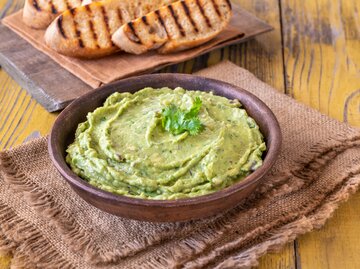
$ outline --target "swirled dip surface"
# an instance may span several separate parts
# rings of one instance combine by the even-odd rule
[[[189,91],[179,88],[174,90],[167,88],[156,89],[146,88],[133,94],[127,93],[115,93],[108,97],[103,106],[88,114],[87,121],[80,124],[77,129],[74,142],[68,147],[66,160],[74,172],[91,184],[101,189],[121,195],[149,199],[175,199],[192,197],[208,194],[226,187],[241,180],[253,171],[262,165],[262,154],[266,147],[258,127],[254,120],[250,118],[237,100],[231,100],[205,92],[197,91]],[[202,105],[198,116],[203,126],[203,130],[198,135],[191,135],[187,132],[177,135],[173,135],[163,129],[161,122],[161,112],[164,107],[173,104],[185,110],[191,108],[196,96],[201,98]]]

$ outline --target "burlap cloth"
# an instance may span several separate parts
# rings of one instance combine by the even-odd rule
[[[26,40],[33,46],[47,55],[60,65],[92,87],[95,88],[113,81],[136,74],[148,72],[155,70],[161,67],[184,61],[218,48],[238,42],[242,42],[258,34],[271,30],[271,26],[263,22],[243,9],[237,4],[233,2],[233,16],[228,27],[215,38],[208,42],[198,47],[188,50],[182,52],[165,55],[161,55],[153,51],[140,56],[120,52],[110,56],[94,60],[83,60],[64,56],[55,52],[46,46],[44,40],[44,30],[36,30],[29,27],[22,22],[22,10],[19,11],[3,19],[1,22]]]
[[[0,246],[2,250],[13,251],[14,257],[13,264],[27,268],[37,267],[52,268],[95,268],[99,267],[114,268],[246,268],[256,265],[259,257],[270,251],[276,250],[299,235],[322,226],[331,215],[340,202],[344,201],[358,188],[360,181],[360,132],[319,113],[276,91],[256,78],[250,73],[228,62],[200,71],[200,75],[223,80],[244,88],[258,96],[273,110],[281,125],[283,136],[282,152],[262,186],[243,204],[223,215],[204,220],[181,223],[154,224],[125,219],[107,214],[89,205],[77,196],[64,181],[52,165],[47,153],[47,138],[42,138],[8,151],[1,153],[0,218]]]

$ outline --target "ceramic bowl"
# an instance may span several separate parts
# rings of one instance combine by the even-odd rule
[[[208,217],[228,210],[234,207],[247,197],[264,181],[264,177],[273,165],[279,153],[281,144],[281,131],[277,120],[271,110],[257,97],[241,88],[216,80],[192,75],[178,74],[150,74],[126,79],[103,86],[76,99],[57,117],[52,129],[49,140],[49,153],[56,168],[77,194],[90,204],[106,212],[123,217],[145,221],[166,222],[183,221]],[[73,142],[75,131],[79,123],[85,121],[87,113],[92,111],[103,104],[106,98],[114,92],[135,92],[146,87],[160,88],[165,86],[171,88],[182,87],[188,90],[212,91],[216,94],[231,99],[238,99],[251,117],[256,121],[265,139],[267,149],[262,166],[242,180],[222,190],[207,195],[184,199],[172,200],[151,200],[134,198],[118,195],[98,189],[76,175],[69,167],[65,161],[66,152],[65,151],[69,144]]]

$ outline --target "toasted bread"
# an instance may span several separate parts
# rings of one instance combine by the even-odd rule
[[[223,30],[228,25],[232,13],[230,0],[184,0],[175,2],[167,6],[165,6],[142,17],[129,22],[121,27],[112,35],[112,42],[125,51],[130,53],[139,54],[143,53],[149,50],[157,49],[161,53],[168,53],[183,50],[197,46],[204,43],[213,38]]]
[[[40,29],[45,29],[59,14],[68,9],[80,6],[83,2],[80,0],[25,0],[25,3],[23,11],[23,21],[29,26],[33,28]],[[90,0],[84,0],[87,1],[92,1]]]
[[[95,2],[66,11],[57,17],[48,28],[45,34],[45,41],[48,46],[60,53],[68,56],[86,58],[90,58],[106,56],[120,49],[115,46],[111,40],[111,35],[120,27],[124,24],[134,19],[160,7],[175,1],[169,0],[105,0],[100,2]]]

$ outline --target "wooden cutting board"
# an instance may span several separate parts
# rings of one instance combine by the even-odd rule
[[[56,111],[62,109],[73,100],[79,96],[93,89],[81,80],[63,68],[48,56],[42,53],[1,23],[0,28],[1,43],[0,41],[0,65],[12,78],[18,82],[20,86],[27,90],[31,96],[39,102],[44,108],[50,112]]]
[[[29,43],[4,25],[0,25],[0,35],[1,39],[0,46],[0,65],[25,89],[47,110],[51,112],[62,109],[74,99],[93,89],[87,84],[77,77],[62,67],[51,58],[35,48]],[[272,30],[271,26],[258,19],[253,15],[241,9],[240,8],[237,20],[237,24],[245,34],[245,36],[240,36],[236,39],[216,46],[209,50],[216,49],[231,44],[243,42],[257,35]],[[169,63],[157,66],[156,70],[169,65]],[[147,72],[153,72],[154,70],[150,70]],[[178,63],[173,61],[171,64]]]

